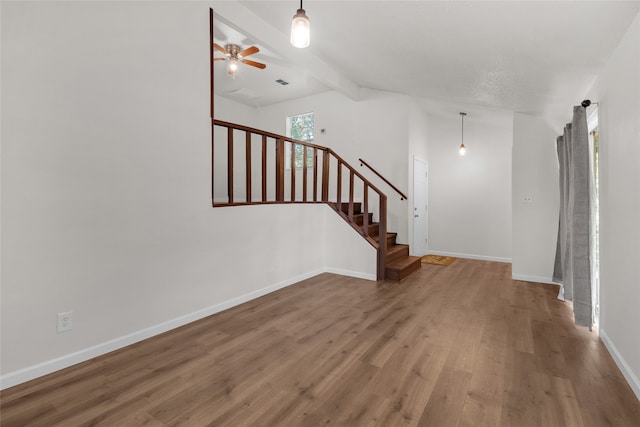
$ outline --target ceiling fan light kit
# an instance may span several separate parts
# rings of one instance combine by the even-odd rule
[[[234,75],[238,68],[237,60],[232,58],[229,63],[228,68],[228,74],[230,74]]]
[[[252,46],[242,51],[240,46],[235,44],[227,44],[224,48],[216,43],[213,43],[213,47],[225,55],[225,58],[214,58],[213,61],[219,61],[230,60],[227,69],[228,74],[231,74],[235,79],[235,74],[238,69],[238,62],[261,69],[266,68],[266,65],[262,63],[246,59],[246,57],[259,52],[259,50],[256,46]]]
[[[310,42],[310,22],[302,5],[302,0],[300,2],[300,7],[297,11],[292,20],[291,29],[291,36],[290,41],[293,46],[299,48],[305,48],[309,46]]]

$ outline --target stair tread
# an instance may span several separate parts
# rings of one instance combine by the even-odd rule
[[[395,232],[387,232],[386,235],[387,237],[396,236],[397,236],[397,233]],[[377,240],[379,237],[379,235],[375,235],[374,237],[373,235],[374,240]]]
[[[353,205],[354,214],[356,215],[358,214],[362,214],[361,207],[361,202],[354,202]],[[347,202],[343,201],[342,203],[341,201],[341,209],[343,213],[347,214],[348,212],[349,206],[349,202]],[[334,207],[334,209],[338,210],[338,204],[335,202],[330,202],[329,204]]]
[[[404,268],[413,264],[421,262],[421,258],[416,256],[409,256],[404,258],[403,258],[386,265],[386,269],[396,270],[400,270]]]
[[[393,245],[388,247],[387,250],[387,256],[388,256],[407,249],[409,248],[409,245],[401,244],[395,244]]]
[[[396,281],[402,281],[412,273],[420,269],[421,267],[421,258],[414,256],[406,256],[391,263],[385,266],[385,280]]]
[[[395,243],[398,233],[388,231],[385,236],[386,244],[386,253],[385,280],[397,281],[401,281],[409,275],[420,268],[421,264],[421,257],[409,256],[409,245]],[[368,231],[367,235],[374,241],[379,243],[380,239],[379,232],[379,222],[372,222],[373,213],[369,212],[365,213],[361,211],[362,206],[360,202],[353,202],[353,223],[364,232],[364,216],[369,215]],[[328,204],[341,213],[343,217],[348,216],[349,206],[349,202],[342,202],[339,210],[337,202],[331,202]]]

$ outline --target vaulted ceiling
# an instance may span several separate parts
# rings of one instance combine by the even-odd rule
[[[216,93],[253,106],[261,106],[329,90],[336,90],[354,99],[358,99],[361,87],[401,93],[421,98],[487,106],[513,111],[553,115],[567,110],[567,103],[578,103],[591,86],[640,8],[640,1],[338,1],[306,0],[304,7],[311,21],[311,46],[303,50],[289,45],[289,25],[300,3],[294,1],[214,1],[216,15],[214,37],[219,44],[238,43],[244,46],[255,44],[262,50],[254,58],[267,64],[266,71],[242,66],[234,80],[227,73],[223,62],[216,63],[215,82]],[[290,83],[285,86],[275,83],[278,78]]]

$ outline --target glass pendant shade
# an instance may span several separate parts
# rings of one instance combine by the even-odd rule
[[[290,40],[292,45],[298,48],[304,48],[309,46],[310,42],[310,22],[308,17],[307,17],[304,9],[300,8],[294,16],[292,20],[291,29],[291,38]]]
[[[464,144],[464,118],[467,114],[463,112],[460,112],[461,120],[461,144],[458,151],[460,156],[464,156],[466,152],[466,148]]]
[[[238,69],[238,65],[237,60],[233,59],[231,59],[228,66],[228,74],[234,74]]]

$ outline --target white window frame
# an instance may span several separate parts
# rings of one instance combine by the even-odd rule
[[[292,118],[296,117],[309,115],[313,115],[313,129],[315,135],[315,115],[313,111],[308,112],[290,115],[286,117],[286,136],[292,139],[291,132],[291,124]],[[292,143],[285,143],[285,170],[291,170],[291,151]],[[314,166],[311,164],[307,164],[308,169]],[[313,144],[314,140],[309,141],[304,141]],[[296,169],[302,169],[302,167],[296,167]]]

